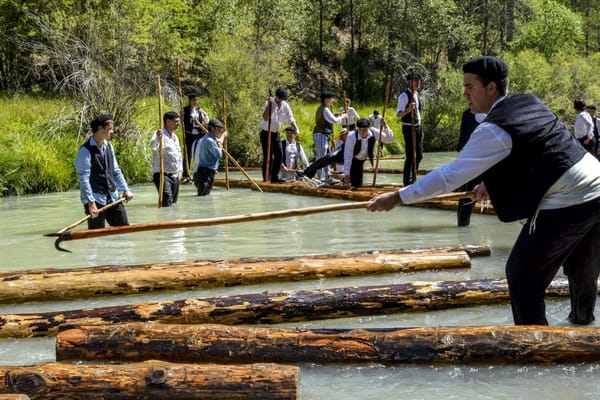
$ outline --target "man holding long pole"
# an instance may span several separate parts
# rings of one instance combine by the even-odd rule
[[[150,142],[152,150],[153,162],[153,180],[162,199],[161,206],[168,207],[177,202],[179,190],[179,183],[182,177],[183,172],[182,155],[176,131],[180,123],[180,118],[178,112],[170,111],[164,114],[163,119],[164,127],[153,134]],[[161,191],[160,182],[161,178],[164,183]],[[162,158],[159,151],[162,146],[163,151]],[[160,166],[161,160],[163,164],[162,173]]]
[[[419,164],[422,158],[423,150],[423,134],[421,126],[421,106],[420,97],[418,93],[422,78],[420,74],[412,72],[405,77],[408,83],[408,88],[398,96],[398,104],[396,112],[397,117],[401,120],[403,133],[405,144],[405,158],[403,178],[403,185],[406,186],[416,181]]]
[[[283,123],[288,123],[295,128],[299,135],[300,131],[294,118],[291,108],[287,102],[288,95],[286,90],[282,88],[278,88],[275,93],[275,97],[270,97],[264,106],[262,116],[260,137],[263,153],[263,161],[262,168],[263,180],[273,183],[278,183],[283,181],[278,178],[278,174],[281,167],[282,157],[281,141],[279,135],[279,131]]]

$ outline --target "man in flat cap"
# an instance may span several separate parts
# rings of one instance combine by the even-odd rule
[[[342,120],[347,117],[347,113],[334,114],[331,110],[334,100],[334,93],[327,91],[321,92],[321,104],[317,109],[315,113],[315,125],[313,129],[313,139],[315,146],[316,152],[315,156],[318,161],[328,155],[331,151],[330,146],[331,136],[333,133],[334,124],[341,124]],[[328,163],[321,168],[317,170],[317,176],[320,181],[324,183],[331,184],[339,182],[332,178]]]
[[[211,119],[208,124],[208,133],[196,142],[194,152],[194,183],[197,188],[197,192],[198,196],[204,196],[210,194],[222,155],[223,143],[227,136],[227,131],[224,131],[224,126],[220,120],[216,119]]]
[[[454,161],[438,168],[415,183],[398,191],[383,194],[372,199],[366,208],[372,211],[390,210],[397,205],[418,202],[453,190],[481,174],[483,181],[475,190],[479,200],[490,198],[499,219],[504,222],[526,220],[506,264],[506,270],[514,321],[518,325],[547,325],[544,298],[546,289],[562,265],[569,282],[571,309],[568,319],[571,323],[585,325],[594,321],[594,308],[597,295],[597,283],[600,267],[600,162],[585,150],[551,111],[535,96],[528,94],[508,94],[508,67],[500,58],[485,56],[470,60],[463,67],[464,95],[472,112],[487,114],[486,118],[477,126],[463,149]]]
[[[421,125],[421,103],[419,93],[422,77],[419,73],[412,72],[406,75],[406,79],[408,83],[408,88],[399,95],[396,113],[401,122],[405,146],[405,159],[403,177],[403,185],[406,186],[416,181],[418,168],[423,154],[423,133]]]

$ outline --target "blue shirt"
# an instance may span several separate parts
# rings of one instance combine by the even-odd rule
[[[194,159],[198,161],[195,168],[194,173],[196,172],[198,167],[205,167],[214,170],[218,169],[220,159],[222,158],[222,151],[219,147],[216,137],[212,133],[208,133],[201,138],[199,143],[196,147],[196,153]]]
[[[98,193],[93,193],[90,183],[91,165],[91,154],[85,146],[81,146],[74,162],[79,179],[81,201],[84,205],[89,201],[93,201],[101,205],[106,205],[105,196]],[[118,165],[112,146],[110,146],[108,141],[105,141],[102,147],[99,149],[102,156],[105,156],[107,151],[111,152],[114,162],[114,177],[117,188],[114,192],[110,193],[111,198],[113,202],[119,199],[119,191],[129,191],[128,187],[124,177]],[[90,145],[94,146],[98,146],[93,137],[90,137]]]

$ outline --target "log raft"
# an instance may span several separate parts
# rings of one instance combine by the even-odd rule
[[[29,367],[0,367],[0,372],[4,377],[4,384],[0,386],[0,391],[7,392],[18,391],[29,395],[31,400],[40,399],[80,400],[85,399],[121,400],[148,399],[158,400],[197,399],[210,399],[245,400],[262,399],[275,400],[284,399],[297,400],[299,367],[264,363],[245,365],[209,365],[175,364],[158,361],[148,361],[143,363],[116,365],[83,365],[63,363],[52,363]]]
[[[445,327],[428,327],[389,329],[322,329],[312,330],[281,328],[236,327],[216,325],[123,324],[125,325],[84,327],[60,333],[57,339],[57,360],[141,360],[152,358],[190,362],[242,363],[247,362],[316,363],[350,363],[371,362],[387,364],[414,363],[461,363],[600,362],[600,329],[587,327],[507,326]]]
[[[128,266],[105,266],[82,268],[26,270],[0,272],[0,304],[80,299],[114,295],[128,295],[162,291],[185,291],[195,289],[247,285],[279,281],[295,281],[326,278],[453,268],[470,268],[470,256],[490,255],[490,247],[483,245],[457,245],[422,249],[401,249],[295,257],[246,258],[226,260],[201,260]]]
[[[24,394],[0,394],[0,400],[30,400],[30,397]]]
[[[510,301],[506,280],[487,280],[418,282],[391,285],[291,291],[272,292],[182,300],[140,303],[136,304],[69,311],[51,312],[36,314],[0,315],[0,337],[23,337],[56,335],[59,331],[85,325],[98,325],[133,322],[150,322],[186,324],[214,323],[231,325],[246,324],[266,324],[387,314],[403,312],[428,311],[479,305],[500,304]],[[566,279],[559,279],[554,281],[547,291],[547,297],[564,297],[568,295],[568,283]]]
[[[269,182],[257,182],[264,192],[282,193],[329,198],[351,201],[367,201],[379,194],[390,191],[397,190],[402,187],[398,185],[387,185],[365,186],[355,189],[346,189],[341,186],[336,185],[324,187],[309,187],[299,182],[290,182],[273,184]],[[407,205],[416,207],[440,209],[445,210],[456,210],[458,206],[458,201],[451,200],[435,201],[430,200],[423,202]],[[252,189],[252,185],[249,181],[241,180],[229,179],[229,186],[232,188],[243,188]],[[482,208],[480,203],[477,203],[474,212],[481,212],[482,214],[495,215],[495,211],[490,207]],[[225,187],[226,183],[224,179],[216,179],[213,185]]]

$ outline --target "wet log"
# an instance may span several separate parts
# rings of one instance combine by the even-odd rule
[[[0,337],[22,337],[56,335],[58,331],[80,326],[132,322],[149,322],[194,324],[213,323],[232,325],[243,324],[267,324],[300,321],[354,317],[359,316],[446,309],[460,307],[506,303],[509,299],[508,288],[505,280],[486,280],[426,282],[417,282],[392,285],[272,292],[170,301],[152,302],[81,310],[14,315],[0,315]],[[548,296],[568,296],[567,279],[559,279],[553,283],[547,292]]]
[[[585,327],[511,326],[433,327],[378,329],[321,329],[313,330],[212,325],[123,324],[125,325],[84,327],[63,332],[57,337],[57,360],[141,360],[152,358],[190,362],[242,363],[247,362],[320,363],[345,363],[374,362],[387,364],[408,363],[453,363],[600,362],[600,329]]]
[[[355,189],[346,189],[341,186],[313,187],[309,187],[299,182],[292,182],[273,184],[269,182],[258,182],[264,192],[284,193],[297,195],[321,197],[328,198],[351,201],[367,201],[378,194],[399,189],[401,185],[387,185],[365,186]],[[406,206],[456,211],[459,202],[455,200],[445,200],[441,201],[427,200],[428,201],[407,205]],[[250,183],[244,180],[229,179],[229,185],[233,188],[247,188],[252,189]],[[481,204],[477,202],[474,212],[478,212],[488,215],[495,215],[495,210],[491,207],[481,208]],[[217,186],[225,186],[225,179],[218,179],[213,183]]]
[[[113,295],[125,295],[164,291],[175,291],[254,284],[279,281],[295,281],[335,277],[417,271],[422,270],[470,267],[470,256],[490,255],[490,247],[482,245],[457,245],[425,249],[399,249],[379,251],[329,254],[313,256],[293,257],[250,258],[226,260],[200,260],[127,266],[104,266],[85,268],[27,270],[0,272],[0,303],[13,303],[79,299]]]
[[[23,394],[0,394],[0,400],[30,400],[30,399],[27,395]]]
[[[79,400],[84,399],[120,400],[149,399],[155,400],[200,399],[232,399],[236,400],[249,399],[287,399],[292,400],[297,398],[298,379],[299,371],[298,367],[272,364],[228,365],[210,365],[172,364],[160,361],[150,361],[142,363],[115,365],[90,365],[54,363],[28,367],[0,367],[0,372],[5,378],[0,391],[26,393],[32,400],[41,399]]]

